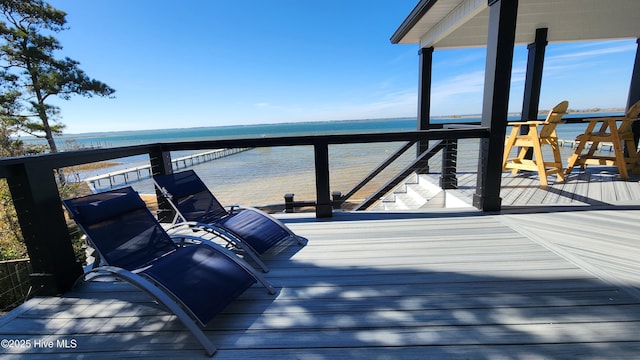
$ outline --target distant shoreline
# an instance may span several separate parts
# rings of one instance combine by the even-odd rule
[[[312,126],[320,124],[333,124],[339,126],[370,122],[399,121],[416,121],[416,117],[390,117],[388,118],[350,119],[346,120],[324,120],[310,121],[255,124],[227,125],[222,125],[200,126],[180,128],[147,129],[143,130],[121,130],[103,131],[83,133],[64,133],[58,136],[57,139],[74,139],[81,140],[85,138],[98,137],[100,138],[118,136],[133,135],[142,132],[149,134],[155,133],[159,134],[167,132],[172,132],[186,130],[207,130],[215,128],[219,131],[238,129],[249,129],[273,127],[306,126]],[[569,109],[568,114],[578,114],[619,113],[624,113],[625,109],[617,108],[606,109],[598,108],[577,110]],[[431,116],[432,120],[480,119],[483,114],[466,114],[464,115],[445,115]],[[45,140],[28,135],[22,134],[18,137],[24,141],[43,141]],[[522,113],[507,113],[510,118],[519,118]],[[547,114],[549,110],[540,110],[539,115],[543,116]]]
[[[566,114],[590,114],[619,112],[624,113],[626,109],[622,108],[612,108],[608,109],[596,108],[591,109],[569,109]],[[475,118],[482,117],[482,114],[468,114],[464,115],[448,115],[432,116],[431,119],[462,119]],[[550,110],[548,109],[538,110],[538,115],[546,115]],[[521,116],[522,113],[518,112],[516,113],[508,113],[507,115],[510,117],[516,117]]]

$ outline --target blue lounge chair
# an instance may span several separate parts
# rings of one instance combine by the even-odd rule
[[[153,178],[156,186],[171,205],[176,213],[172,222],[173,226],[167,229],[170,233],[186,228],[197,229],[211,233],[245,252],[264,272],[268,272],[268,268],[260,258],[261,255],[286,240],[295,240],[300,244],[304,244],[305,239],[296,235],[277,219],[255,208],[234,206],[229,210],[225,209],[193,170],[189,170],[165,175],[155,175]]]
[[[199,244],[180,247],[165,231],[148,209],[145,203],[131,187],[129,187],[62,201],[70,215],[85,233],[105,264],[85,273],[79,281],[86,281],[98,276],[112,276],[127,281],[149,294],[177,316],[194,335],[211,357],[216,349],[195,322],[205,326],[230,303],[256,282],[260,282],[273,294],[274,290],[254,269],[228,250],[211,244]]]

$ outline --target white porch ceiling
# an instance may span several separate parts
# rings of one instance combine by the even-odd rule
[[[516,36],[516,44],[526,44],[534,42],[536,28],[548,28],[548,42],[565,42],[633,38],[640,38],[640,0],[519,0]],[[422,0],[394,34],[391,40],[395,43],[406,44],[420,43],[420,47],[451,48],[474,47],[485,47],[487,42],[489,11],[488,0]],[[419,8],[426,6],[430,8],[424,14],[420,14]]]

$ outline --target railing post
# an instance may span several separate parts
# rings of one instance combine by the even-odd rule
[[[80,262],[76,259],[66,222],[54,173],[52,169],[41,161],[31,161],[12,166],[11,173],[7,180],[20,226],[30,259],[33,271],[30,280],[34,290],[34,294],[51,296],[63,293],[71,289],[74,283],[83,271]]]
[[[292,193],[287,193],[284,195],[285,205],[285,213],[294,213],[295,211],[294,198],[294,194]]]
[[[450,139],[444,141],[445,145],[443,149],[442,162],[442,168],[440,182],[440,187],[443,189],[458,189],[457,176],[457,159],[458,139]]]
[[[339,191],[334,191],[331,193],[332,201],[332,205],[333,209],[338,210],[340,210],[343,202],[342,197],[342,193]]]
[[[149,154],[151,169],[151,175],[164,175],[173,173],[172,162],[170,151],[165,151],[160,144],[150,149]],[[157,212],[158,221],[164,223],[168,223],[172,222],[176,214],[169,202],[158,189],[155,189],[158,206],[158,214]]]
[[[314,146],[315,170],[316,178],[316,218],[325,218],[332,217],[332,208],[330,195],[329,172],[329,164],[328,143],[316,143]]]

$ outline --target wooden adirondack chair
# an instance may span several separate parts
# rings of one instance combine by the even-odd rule
[[[578,135],[576,140],[580,142],[574,153],[569,159],[567,168],[565,172],[567,175],[571,172],[574,166],[579,165],[582,169],[586,168],[588,164],[617,166],[620,176],[624,180],[628,179],[628,171],[637,172],[640,159],[637,153],[637,147],[632,129],[632,123],[637,120],[640,115],[640,100],[629,108],[624,116],[620,117],[613,117],[590,119],[585,133]],[[613,155],[594,155],[598,148],[599,144],[605,142],[613,144]],[[598,124],[601,126],[595,131]],[[625,155],[625,148],[628,150]],[[586,149],[586,153],[582,152]]]
[[[506,139],[503,161],[503,170],[511,170],[514,175],[522,170],[539,172],[540,183],[543,187],[548,185],[547,177],[552,174],[556,174],[558,181],[564,181],[564,175],[563,168],[556,131],[557,126],[568,109],[568,101],[562,101],[551,110],[544,121],[512,122],[508,124],[513,126],[510,136]],[[545,161],[543,157],[543,145],[548,145],[553,155],[554,161]],[[521,134],[521,127],[526,127],[529,129],[527,134]],[[515,147],[520,149],[515,149],[516,153],[516,157],[510,157]],[[527,154],[531,149],[533,154],[531,159],[528,158]]]

